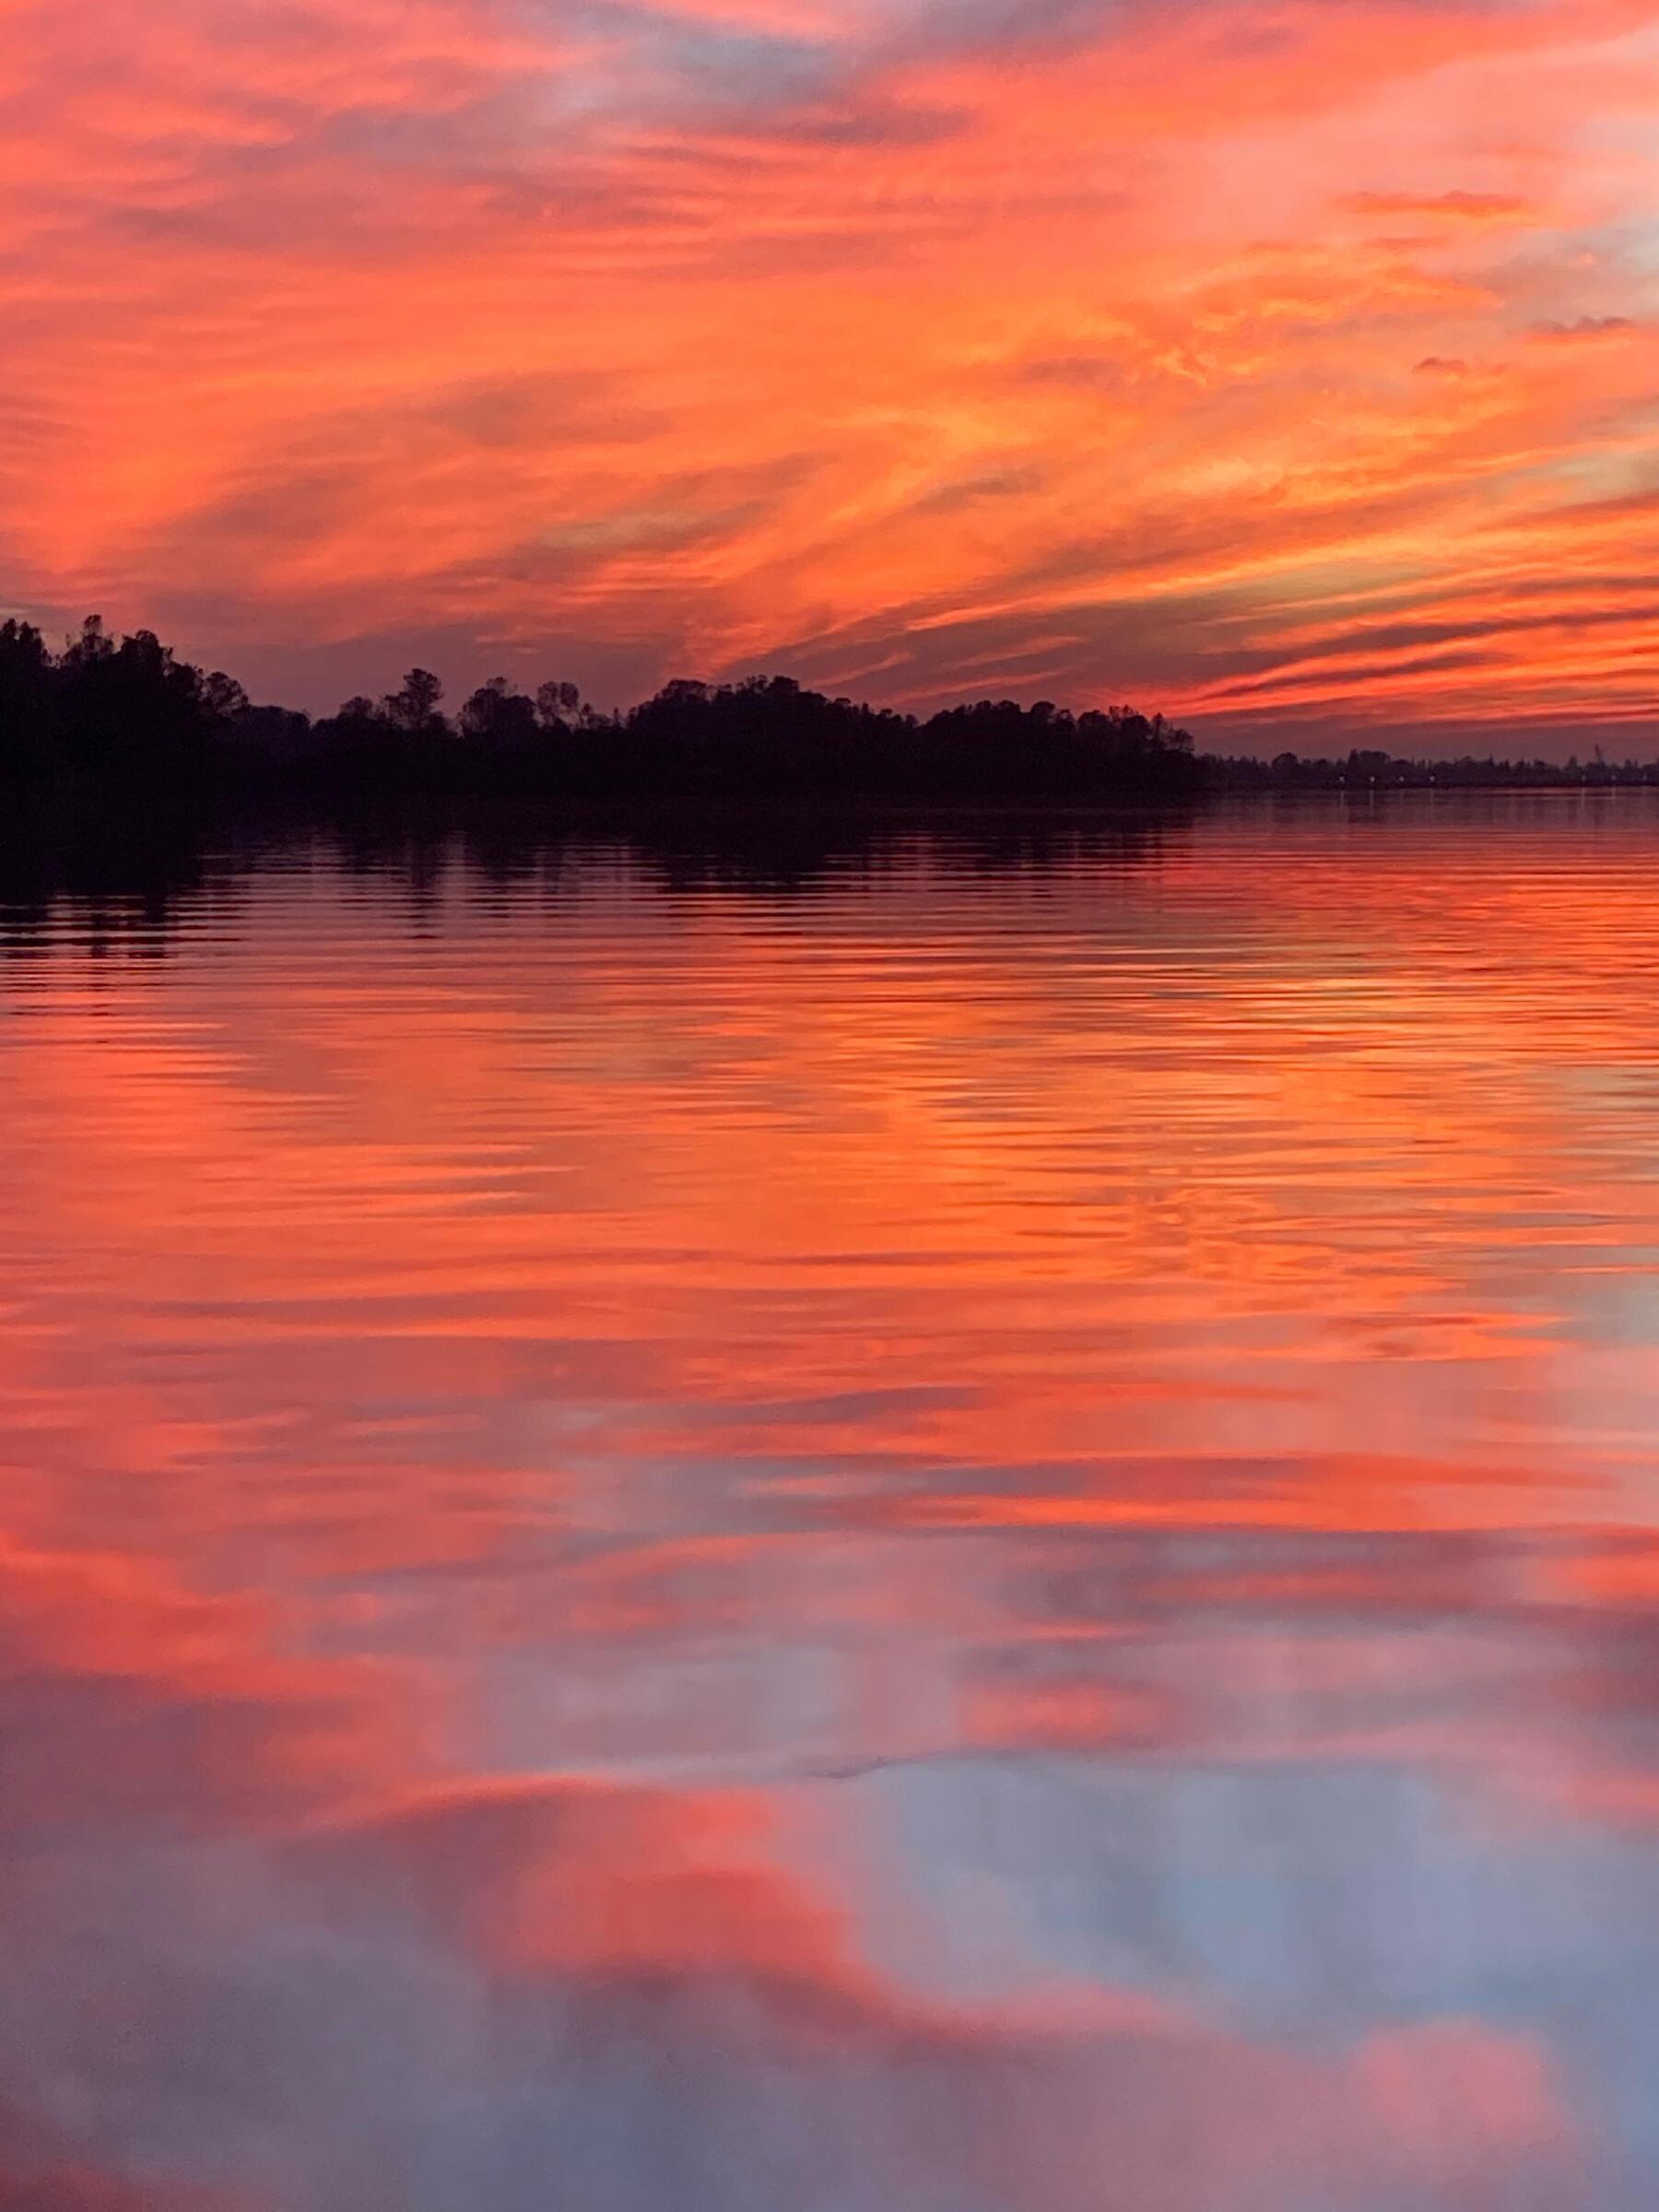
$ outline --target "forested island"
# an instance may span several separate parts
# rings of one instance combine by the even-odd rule
[[[549,680],[531,695],[497,677],[447,713],[441,680],[418,667],[388,697],[352,697],[329,717],[253,703],[235,678],[189,664],[146,629],[118,639],[95,617],[58,651],[24,620],[0,623],[0,784],[14,794],[111,791],[159,799],[216,794],[371,803],[407,797],[528,797],[619,804],[677,800],[954,803],[1189,800],[1211,791],[1659,785],[1659,764],[1497,759],[1410,760],[1366,748],[1332,759],[1282,753],[1271,760],[1199,755],[1187,730],[1124,705],[1084,710],[982,699],[921,717],[818,693],[781,676],[715,686],[680,679],[622,713],[595,711],[568,681]]]

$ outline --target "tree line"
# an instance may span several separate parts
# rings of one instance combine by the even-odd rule
[[[441,679],[418,667],[384,698],[353,697],[325,718],[253,703],[235,678],[186,662],[147,629],[119,638],[92,617],[58,651],[24,620],[0,622],[0,785],[137,792],[166,798],[226,789],[335,798],[516,794],[630,804],[684,798],[1031,802],[1190,797],[1204,790],[1275,791],[1659,783],[1659,764],[1498,759],[1410,760],[1364,747],[1330,759],[1285,752],[1271,760],[1197,756],[1188,731],[1123,704],[1082,711],[983,699],[921,717],[825,695],[782,676],[716,685],[677,679],[629,711],[599,712],[568,681],[548,680],[532,695],[496,677],[447,712]]]
[[[1585,789],[1659,785],[1659,761],[1635,759],[1607,760],[1598,746],[1588,761],[1573,756],[1564,761],[1533,758],[1503,758],[1489,754],[1426,759],[1399,758],[1378,748],[1353,748],[1345,755],[1308,758],[1288,750],[1269,759],[1206,759],[1205,765],[1211,786],[1242,791],[1312,792],[1504,788]]]
[[[34,626],[13,619],[0,625],[0,776],[15,782],[142,784],[160,790],[200,784],[328,794],[529,794],[609,800],[695,797],[1084,798],[1192,792],[1201,774],[1189,732],[1124,705],[1075,713],[1053,705],[982,700],[920,717],[823,695],[782,676],[716,685],[678,679],[626,712],[597,712],[569,681],[547,681],[532,696],[497,677],[447,712],[441,679],[418,667],[385,698],[353,697],[324,719],[252,702],[235,679],[185,662],[147,630],[117,640],[96,617],[56,652]]]

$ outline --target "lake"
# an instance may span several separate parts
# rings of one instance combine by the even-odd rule
[[[32,863],[0,880],[0,2206],[42,2212],[1650,2212],[1659,2194],[1659,808],[1649,798],[1549,794],[1231,810],[1166,821],[516,833],[232,839],[125,874]]]

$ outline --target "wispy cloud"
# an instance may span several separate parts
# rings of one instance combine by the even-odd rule
[[[1571,321],[1547,320],[1535,325],[1532,335],[1544,340],[1574,342],[1621,336],[1638,327],[1633,319],[1623,315],[1582,315]]]

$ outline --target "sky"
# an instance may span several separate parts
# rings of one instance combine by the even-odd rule
[[[918,708],[980,694],[1156,706],[1241,750],[1409,738],[1424,750],[1653,751],[1659,740],[1659,36],[1650,0],[0,0],[0,604],[59,631],[94,609],[234,670],[258,693],[318,710],[427,664],[458,694],[490,674],[572,679],[606,707],[677,677],[786,671],[828,689]]]

